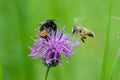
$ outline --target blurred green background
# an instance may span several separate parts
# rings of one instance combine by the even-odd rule
[[[59,27],[62,28],[65,24],[67,33],[71,33],[72,26],[80,24],[88,28],[94,32],[95,34],[95,38],[89,38],[87,39],[85,44],[83,43],[74,50],[79,50],[77,53],[71,56],[71,60],[68,60],[63,57],[62,62],[63,60],[63,64],[51,69],[48,76],[48,80],[120,80],[120,62],[118,54],[120,45],[120,39],[116,38],[118,37],[118,32],[120,32],[120,0],[113,0],[111,3],[111,0],[0,0],[0,80],[44,80],[45,75],[46,71],[46,67],[41,63],[40,59],[33,60],[31,57],[27,57],[30,52],[31,51],[27,48],[33,44],[33,40],[30,37],[34,37],[36,33],[35,30],[37,28],[37,24],[48,19],[55,19]]]

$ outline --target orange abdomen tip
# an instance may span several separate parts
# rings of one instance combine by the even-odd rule
[[[40,30],[40,35],[44,37],[47,35],[47,31],[46,30],[42,30],[41,32]]]

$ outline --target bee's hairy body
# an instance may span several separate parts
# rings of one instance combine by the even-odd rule
[[[87,28],[78,26],[77,28],[76,26],[74,27],[72,32],[74,33],[72,34],[80,35],[81,37],[82,42],[86,43],[85,42],[85,40],[87,36],[92,37],[94,37],[94,33],[88,29]]]
[[[42,37],[44,37],[48,34],[50,34],[55,31],[57,31],[57,26],[55,22],[53,21],[55,20],[46,20],[45,22],[41,23],[40,24],[41,28],[40,26],[39,32]]]

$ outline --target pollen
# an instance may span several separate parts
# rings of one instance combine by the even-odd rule
[[[41,30],[43,31],[40,31],[41,36],[45,37],[47,35],[47,31],[45,30]]]

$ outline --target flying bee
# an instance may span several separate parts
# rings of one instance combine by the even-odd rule
[[[81,37],[82,42],[86,43],[85,42],[85,40],[87,36],[92,37],[94,37],[95,36],[93,32],[90,30],[84,27],[76,26],[78,27],[74,26],[73,30],[72,28],[72,33],[78,35],[82,36]]]
[[[43,37],[44,37],[48,34],[53,34],[51,33],[57,31],[57,26],[55,22],[53,21],[55,20],[46,20],[45,22],[38,24],[40,25],[39,34]]]

